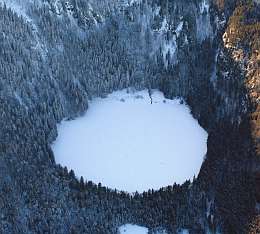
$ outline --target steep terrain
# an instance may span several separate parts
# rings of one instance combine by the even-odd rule
[[[259,161],[259,50],[259,1],[191,0],[160,1],[94,0],[2,0],[0,10],[0,168],[0,229],[2,233],[116,233],[118,227],[126,223],[140,224],[154,231],[161,228],[172,234],[181,228],[189,229],[190,233],[259,233],[260,172]],[[73,172],[56,165],[50,145],[57,136],[56,124],[65,118],[72,118],[82,114],[88,107],[88,100],[130,86],[140,89],[159,88],[168,98],[181,97],[190,105],[193,115],[208,132],[208,151],[198,177],[181,185],[176,185],[132,196],[105,188],[90,181],[77,180]]]

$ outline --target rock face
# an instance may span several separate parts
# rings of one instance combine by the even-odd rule
[[[0,10],[0,108],[1,112],[0,131],[0,227],[1,233],[116,233],[118,227],[128,222],[148,227],[152,232],[161,228],[175,234],[180,228],[189,229],[190,233],[259,233],[260,176],[259,155],[259,120],[260,82],[259,71],[260,47],[259,32],[259,5],[258,1],[192,0],[159,1],[95,0],[50,0],[34,1],[4,0]],[[89,99],[129,86],[140,88],[159,88],[168,97],[181,97],[190,105],[193,114],[209,134],[207,154],[199,175],[194,181],[132,196],[121,192],[113,191],[91,182],[75,178],[74,172],[55,164],[50,145],[57,136],[56,124],[64,118],[73,118],[87,110]]]

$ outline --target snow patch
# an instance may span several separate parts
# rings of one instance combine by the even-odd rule
[[[183,22],[182,20],[178,25],[175,31],[177,36],[178,38],[183,28],[184,23]]]
[[[159,31],[161,32],[169,30],[168,29],[168,23],[166,18],[165,17],[162,23],[162,25]]]
[[[171,40],[167,41],[166,40],[162,47],[162,51],[164,62],[164,64],[166,68],[168,67],[168,63],[171,62],[172,62],[172,64],[176,63],[174,61],[174,57],[176,50],[177,52],[177,47],[176,36],[173,36],[173,38]]]
[[[5,4],[7,8],[9,8],[15,13],[19,16],[23,18],[28,24],[30,24],[33,30],[33,32],[35,44],[33,47],[33,49],[38,50],[42,56],[43,59],[47,58],[46,57],[47,50],[45,45],[44,44],[41,40],[38,34],[38,30],[37,26],[33,21],[28,15],[27,13],[27,9],[33,4],[38,4],[39,6],[43,4],[44,3],[41,3],[37,0],[26,0],[28,1],[20,0],[2,0],[2,2],[0,2],[0,6],[1,5]]]
[[[207,0],[203,0],[199,6],[200,8],[200,13],[202,14],[206,12],[207,13],[209,13],[209,6],[210,8],[208,1]]]
[[[142,2],[142,0],[130,0],[130,4],[129,5],[131,6],[135,4],[140,5]]]
[[[199,14],[196,19],[197,29],[197,36],[200,42],[201,42],[207,38],[209,38],[213,36],[213,30],[210,18],[209,10],[210,6],[208,0],[202,0],[202,1],[199,6]]]
[[[36,5],[36,4],[40,6],[44,4],[41,1],[37,0],[4,0],[0,0],[0,5],[4,6],[3,5],[5,4],[7,8],[9,8],[19,16],[24,18],[26,22],[32,23],[32,19],[28,16],[27,11],[29,6],[30,7],[32,5]]]
[[[191,115],[188,106],[180,104],[179,100],[170,100],[165,98],[161,92],[154,90],[151,99],[147,91],[131,92],[124,90],[110,94],[107,98],[96,98],[90,102],[89,109],[84,116],[72,121],[63,121],[58,127],[58,137],[52,146],[56,161],[62,165],[74,170],[78,177],[83,176],[86,180],[90,180],[96,183],[100,182],[104,185],[111,188],[131,192],[142,192],[151,189],[158,189],[164,186],[185,182],[185,180],[190,179],[199,172],[206,150],[207,133],[201,128]]]
[[[1,5],[5,4],[7,8],[9,8],[19,16],[23,17],[26,21],[31,22],[31,20],[26,13],[26,8],[27,4],[23,2],[25,1],[23,0],[2,0],[0,3]]]
[[[147,228],[145,227],[138,226],[138,225],[127,224],[125,225],[124,225],[120,227],[119,228],[119,234],[147,234],[149,233]],[[156,234],[167,234],[166,231],[157,231]]]
[[[189,234],[189,230],[187,229],[182,229],[177,232],[179,234]]]
[[[142,2],[142,0],[122,0],[121,4],[123,5],[121,6],[130,7],[128,6],[133,6],[135,4],[140,5]]]
[[[57,15],[61,15],[62,11],[62,5],[60,1],[58,0],[54,0],[53,7],[54,5],[55,12]]]
[[[128,224],[121,226],[119,229],[119,233],[122,234],[148,234],[148,229],[144,227],[139,226],[135,225]]]

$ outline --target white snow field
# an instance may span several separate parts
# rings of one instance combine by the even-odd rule
[[[148,229],[146,227],[142,227],[137,225],[127,224],[124,225],[120,227],[119,228],[119,234],[148,234]],[[189,234],[189,231],[186,229],[180,229],[182,230],[178,231],[178,234]],[[156,234],[168,234],[164,231],[160,231],[162,232],[156,232]]]
[[[121,226],[119,229],[119,233],[122,234],[148,234],[148,229],[144,227],[139,226],[135,225],[128,224]]]
[[[198,174],[207,150],[207,133],[192,116],[188,107],[177,100],[167,100],[161,92],[153,89],[152,98],[152,105],[148,91],[131,91],[123,90],[112,93],[105,98],[95,98],[90,102],[88,110],[84,116],[71,121],[64,121],[58,125],[58,137],[52,146],[56,162],[75,171],[76,176],[82,176],[87,180],[99,183],[110,188],[130,192],[142,192],[151,189],[156,189],[176,183],[182,183]]]

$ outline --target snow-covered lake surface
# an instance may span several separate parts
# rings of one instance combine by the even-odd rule
[[[138,225],[126,224],[120,227],[119,228],[119,234],[148,234],[148,228],[139,226]],[[189,231],[186,229],[182,229],[177,232],[179,234],[189,234]],[[156,234],[167,234],[167,232],[165,231],[159,231],[161,232],[156,232]]]
[[[158,189],[164,186],[171,185],[175,182],[182,183],[198,174],[205,154],[207,149],[207,134],[205,130],[200,127],[198,123],[192,116],[189,109],[186,105],[180,104],[178,100],[172,100],[166,99],[162,93],[155,90],[152,94],[152,103],[149,95],[147,91],[132,91],[129,93],[125,90],[112,93],[106,98],[96,98],[90,102],[89,108],[84,116],[71,121],[63,121],[58,127],[58,137],[52,146],[55,156],[56,162],[73,170],[78,177],[83,176],[85,180],[90,180],[96,183],[100,182],[104,185],[108,187],[129,192],[141,192],[151,189]]]
[[[119,233],[122,234],[148,234],[148,229],[144,227],[139,226],[135,225],[128,224],[121,226],[119,229]]]

